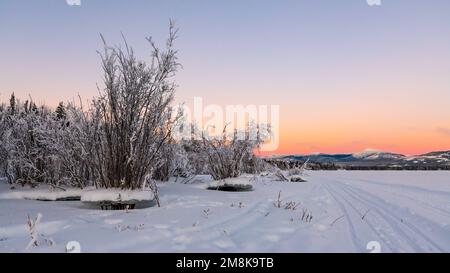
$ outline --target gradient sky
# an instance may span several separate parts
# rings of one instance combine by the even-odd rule
[[[54,106],[58,101],[75,98],[79,94],[86,100],[97,94],[96,83],[101,83],[100,61],[96,52],[102,46],[99,33],[103,34],[110,43],[119,43],[122,31],[141,57],[147,58],[149,46],[143,37],[151,35],[160,43],[166,36],[169,17],[174,19],[181,30],[176,46],[180,51],[179,59],[183,66],[176,79],[179,86],[176,96],[177,102],[191,103],[194,96],[202,96],[206,104],[280,104],[280,147],[275,153],[352,152],[369,148],[411,154],[450,149],[450,0],[382,0],[382,6],[372,7],[363,0],[316,0],[302,1],[234,0],[220,1],[178,0],[144,1],[82,0],[80,7],[68,6],[65,0],[42,0],[36,1],[0,0],[0,101],[6,101],[12,91],[23,100],[31,95],[35,101]]]

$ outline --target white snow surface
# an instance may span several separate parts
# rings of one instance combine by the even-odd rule
[[[154,196],[150,190],[129,190],[107,189],[92,189],[90,190],[84,190],[81,195],[81,201],[86,202],[109,201],[132,201],[130,200],[139,201],[146,201],[153,200]]]
[[[208,183],[208,187],[216,187],[225,185],[253,185],[252,180],[254,180],[254,177],[250,176],[240,176],[242,177],[233,178],[229,178],[221,180],[213,181]]]
[[[43,200],[54,201],[61,198],[78,197],[81,195],[82,190],[78,188],[71,188],[63,190],[59,189],[51,189],[47,187],[43,188],[36,189],[26,188],[21,188],[20,186],[15,189],[8,191],[0,191],[0,199],[16,199],[39,200]],[[4,189],[6,187],[2,185]]]
[[[307,173],[306,183],[274,182],[265,177],[253,182],[254,192],[227,192],[206,190],[204,183],[186,184],[168,182],[160,185],[161,208],[156,207],[125,211],[105,211],[92,209],[78,201],[46,202],[31,200],[0,199],[0,252],[64,252],[67,242],[78,241],[82,252],[369,252],[367,245],[373,241],[379,242],[381,252],[450,252],[450,172],[392,171],[317,171]],[[26,226],[27,215],[34,217],[40,212],[44,217],[36,228],[39,235],[53,239],[55,244],[51,246],[45,244],[26,250],[30,238]],[[292,201],[299,205],[295,211],[274,206],[280,191],[282,204]],[[303,210],[314,216],[310,223],[301,220]],[[0,194],[10,192],[8,184],[0,185]]]

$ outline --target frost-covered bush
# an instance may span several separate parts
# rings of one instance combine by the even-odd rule
[[[1,178],[6,176],[7,162],[7,152],[6,147],[4,141],[4,136],[7,131],[8,126],[7,123],[7,117],[8,115],[6,106],[4,104],[0,104],[0,174]]]
[[[197,140],[194,136],[190,139],[184,139],[181,141],[181,145],[186,156],[188,164],[188,167],[192,174],[208,174],[208,167],[207,169],[208,161],[207,154],[203,152],[203,144],[202,140],[198,139]],[[194,130],[193,131],[194,134]]]
[[[49,109],[43,106],[39,108],[32,102],[19,103],[12,94],[9,109],[6,119],[7,128],[2,132],[2,150],[6,152],[6,173],[8,178],[11,183],[13,182],[35,186],[39,183],[57,184],[59,172],[58,167],[58,161],[51,152],[49,148],[49,143],[46,135],[54,130],[56,125],[56,121],[52,119]]]
[[[181,145],[172,138],[172,131],[181,113],[174,113],[171,107],[175,89],[175,85],[172,79],[178,67],[176,52],[173,46],[177,31],[171,23],[165,50],[161,50],[148,38],[152,49],[150,65],[136,58],[132,48],[125,43],[123,47],[111,47],[104,43],[104,51],[100,53],[104,75],[104,87],[99,97],[94,99],[91,107],[85,112],[81,106],[59,104],[54,112],[45,106],[38,107],[32,102],[20,103],[12,94],[9,106],[0,106],[0,170],[8,176],[10,182],[35,186],[41,183],[57,186],[72,186],[83,187],[93,183],[98,187],[109,188],[135,189],[143,187],[147,177],[159,177],[166,181],[170,175],[186,175],[190,172],[188,166],[188,157]]]
[[[178,67],[176,52],[173,46],[177,31],[171,23],[165,50],[158,49],[149,37],[148,40],[152,47],[152,59],[150,65],[136,58],[132,48],[125,43],[124,47],[110,47],[104,41],[104,50],[100,53],[104,75],[104,87],[100,96],[94,100],[91,118],[94,124],[92,165],[97,173],[96,186],[107,188],[138,189],[144,186],[146,176],[150,175],[159,168],[164,160],[164,151],[171,142],[173,126],[177,120],[178,114],[174,114],[171,105],[175,89],[172,79]]]
[[[309,161],[309,159],[303,163],[303,164],[299,166],[295,166],[291,168],[288,169],[288,175],[291,176],[297,175],[302,177],[307,167],[307,165]]]
[[[284,170],[280,169],[278,165],[275,164],[271,166],[270,171],[272,174],[275,180],[279,181],[288,182],[306,182],[303,177],[305,172],[307,168],[307,165],[309,160],[308,160],[304,162],[300,166],[294,165],[292,168],[288,167],[288,168]]]
[[[191,164],[188,154],[184,148],[182,142],[176,141],[173,138],[169,143],[162,148],[162,154],[160,158],[159,167],[155,170],[153,174],[153,178],[160,181],[168,181],[170,177],[181,177],[185,178],[189,176],[194,174],[194,170]]]
[[[174,131],[182,115],[171,107],[176,87],[173,78],[178,68],[177,52],[173,46],[177,31],[171,22],[165,49],[158,48],[148,37],[152,50],[150,64],[137,59],[131,47],[125,41],[123,46],[110,47],[104,40],[104,50],[99,53],[104,74],[104,86],[100,91],[99,97],[95,98],[88,109],[84,110],[82,104],[68,103],[61,103],[54,109],[44,106],[38,106],[31,100],[22,103],[12,95],[8,105],[0,105],[0,174],[7,176],[10,183],[35,186],[42,184],[47,184],[57,187],[84,187],[91,185],[101,188],[139,189],[148,186],[156,187],[154,180],[167,181],[171,176],[186,177],[196,174],[211,174],[216,180],[238,176],[242,173],[257,173],[264,169],[265,165],[254,153],[265,139],[259,127],[249,128],[242,132],[227,133],[225,129],[221,137],[211,137],[203,132],[189,140],[174,138]]]
[[[65,108],[61,103],[55,112],[56,118],[58,124],[56,129],[48,134],[51,152],[58,158],[60,165],[60,170],[62,174],[59,182],[63,184],[82,188],[88,186],[95,178],[95,170],[92,169],[90,162],[92,155],[92,142],[91,140],[93,128],[93,123],[83,111],[83,107],[77,107],[74,103],[69,103]]]
[[[0,154],[3,164],[2,168],[10,183],[18,183],[24,185],[36,186],[40,184],[47,184],[58,187],[67,186],[83,187],[88,184],[89,174],[87,170],[85,158],[89,158],[85,146],[91,142],[85,137],[85,128],[80,128],[83,124],[79,117],[84,115],[81,109],[70,104],[67,108],[61,102],[54,112],[50,108],[43,106],[38,107],[33,101],[20,102],[12,94],[9,107],[0,109]]]
[[[227,133],[226,126],[220,136],[210,136],[205,132],[202,133],[202,139],[200,143],[200,152],[205,156],[207,163],[207,168],[209,173],[215,180],[219,180],[227,178],[237,177],[241,174],[246,172],[251,173],[259,172],[258,159],[254,153],[263,143],[264,139],[259,126],[255,127],[249,127],[244,131],[240,131],[234,130],[234,132],[230,134]]]

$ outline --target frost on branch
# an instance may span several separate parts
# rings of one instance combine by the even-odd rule
[[[96,186],[107,188],[139,189],[143,186],[146,176],[161,167],[163,160],[163,152],[171,142],[173,126],[179,118],[178,114],[173,115],[173,111],[170,105],[173,99],[175,88],[175,83],[171,80],[178,68],[177,52],[173,47],[173,43],[176,38],[177,29],[171,24],[165,50],[159,49],[149,37],[148,40],[152,48],[152,59],[150,65],[137,59],[132,48],[125,41],[123,46],[110,47],[104,40],[104,50],[100,53],[104,75],[104,88],[100,91],[101,95],[93,103],[92,119],[95,125],[93,136],[93,159],[91,163],[97,173]]]
[[[28,248],[39,246],[39,244],[37,232],[37,225],[39,224],[42,217],[42,214],[39,213],[36,218],[36,219],[31,218],[29,214],[28,216],[27,223],[28,230],[30,234],[31,239],[26,249],[30,249]]]
[[[40,223],[42,218],[42,214],[40,213],[39,212],[34,220],[29,214],[27,220],[27,225],[28,231],[30,235],[30,241],[26,248],[27,249],[29,249],[33,247],[37,247],[44,243],[49,246],[50,246],[54,245],[54,241],[50,238],[46,238],[43,234],[39,234],[38,231],[38,227]]]
[[[259,126],[249,126],[243,131],[239,131],[236,129],[230,134],[227,133],[227,128],[225,126],[220,136],[209,136],[206,132],[202,132],[201,140],[199,144],[200,148],[200,151],[206,159],[208,172],[216,180],[221,180],[227,178],[237,177],[243,173],[255,173],[260,171],[261,162],[254,154],[255,150],[259,148],[264,142],[264,138]]]
[[[2,172],[8,179],[10,183],[17,183],[34,187],[40,184],[48,184],[54,187],[68,186],[75,187],[85,187],[91,177],[85,158],[89,158],[86,145],[90,143],[85,134],[85,129],[79,118],[84,115],[81,109],[69,104],[66,108],[62,102],[55,112],[45,106],[38,106],[30,99],[23,103],[17,100],[13,94],[8,108],[0,107],[0,156],[2,160]]]

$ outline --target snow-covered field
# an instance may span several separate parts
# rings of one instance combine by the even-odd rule
[[[51,202],[11,199],[0,199],[0,252],[64,252],[68,241],[78,241],[82,252],[368,252],[367,245],[379,245],[381,252],[450,252],[450,172],[383,172],[331,171],[327,172],[308,172],[306,183],[275,182],[264,179],[256,180],[253,192],[224,192],[205,190],[205,183],[191,184],[167,183],[160,185],[161,208],[154,207],[140,210],[120,211],[104,211],[91,209],[76,201]],[[39,212],[44,216],[36,228],[42,245],[26,250],[30,237],[26,224],[28,214],[34,218]],[[9,191],[9,187],[5,184],[0,187],[1,194]],[[275,206],[281,190],[281,208]],[[286,205],[296,209],[284,209]]]

